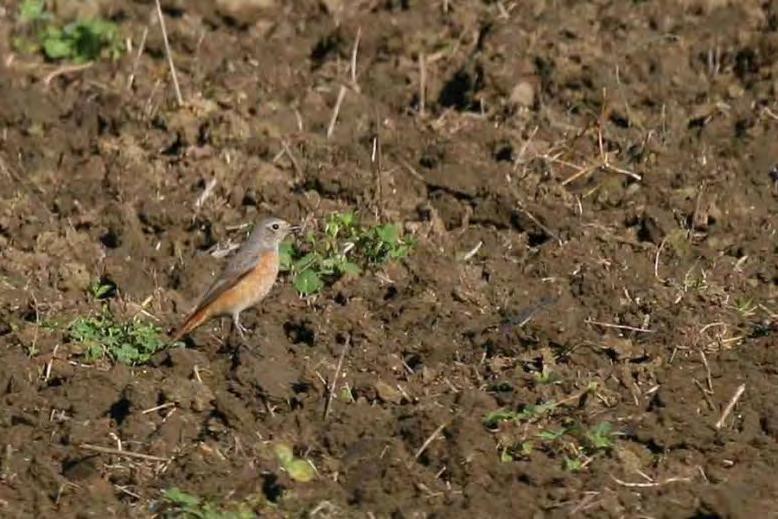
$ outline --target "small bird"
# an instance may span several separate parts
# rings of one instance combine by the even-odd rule
[[[241,338],[245,339],[245,328],[241,325],[239,317],[242,311],[259,303],[270,291],[277,277],[279,270],[279,245],[286,236],[299,228],[279,218],[266,218],[259,223],[236,253],[227,264],[222,272],[205,293],[196,307],[172,336],[172,342],[176,342],[202,324],[214,317],[230,316],[237,331]]]

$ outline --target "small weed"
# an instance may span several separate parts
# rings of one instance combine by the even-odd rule
[[[563,459],[563,466],[566,471],[573,472],[580,472],[585,466],[585,458],[579,457],[571,458],[566,455]]]
[[[538,384],[548,385],[552,384],[556,384],[561,382],[561,376],[554,372],[544,367],[544,369],[540,372],[535,373],[535,379]]]
[[[555,431],[548,430],[539,432],[538,436],[541,440],[546,441],[552,442],[561,439],[564,435],[568,433],[568,429],[562,428],[561,430]]]
[[[50,61],[66,60],[78,63],[84,63],[101,58],[116,60],[124,50],[124,45],[116,24],[103,19],[77,20],[65,25],[54,24],[52,14],[46,10],[44,0],[24,0],[20,6],[18,18],[24,33],[14,39],[15,49],[28,53],[42,52]]]
[[[591,455],[598,451],[606,451],[613,448],[615,440],[615,434],[611,424],[607,422],[601,422],[585,433],[585,441],[587,449]]]
[[[177,517],[203,519],[253,519],[257,517],[252,508],[264,501],[260,497],[256,503],[249,501],[233,504],[229,506],[221,506],[197,496],[183,491],[175,487],[163,491],[164,499],[162,517]]]
[[[735,310],[741,317],[741,318],[746,319],[754,316],[758,308],[758,304],[754,303],[752,299],[748,298],[737,298],[733,306]]]
[[[529,458],[534,449],[534,443],[530,441],[524,441],[515,446],[503,448],[500,455],[500,461],[505,463],[513,461],[516,459],[524,459]]]
[[[292,274],[294,286],[301,295],[306,296],[318,293],[327,285],[346,275],[358,275],[365,270],[377,267],[391,260],[403,258],[409,254],[413,246],[413,241],[401,236],[399,226],[390,224],[369,227],[362,224],[354,212],[332,214],[327,218],[322,233],[309,232],[305,238],[303,247],[299,248],[290,243],[283,243],[280,249],[281,270]]]
[[[492,429],[497,427],[500,423],[510,421],[518,422],[523,421],[531,422],[536,420],[553,411],[557,405],[555,401],[550,401],[537,405],[527,405],[519,412],[503,409],[491,412],[486,415],[483,421],[484,425]]]
[[[92,283],[89,288],[89,291],[93,298],[97,300],[107,299],[116,293],[116,285],[112,282],[103,279],[99,279]]]
[[[99,316],[79,317],[68,326],[68,334],[71,340],[84,346],[84,357],[87,362],[94,362],[108,356],[112,361],[132,365],[139,364],[149,361],[152,356],[166,347],[159,328],[152,324],[135,321],[124,323],[118,323],[106,308]]]
[[[489,413],[484,417],[483,422],[486,427],[495,430],[499,429],[499,458],[501,462],[508,462],[520,459],[528,459],[531,453],[537,449],[555,457],[561,457],[564,469],[573,472],[580,471],[599,456],[607,454],[614,448],[617,434],[609,422],[601,422],[590,428],[584,427],[563,411],[565,406],[580,399],[589,393],[596,390],[597,384],[593,382],[581,391],[557,401],[549,401],[536,405],[529,405],[518,411],[503,408]]]

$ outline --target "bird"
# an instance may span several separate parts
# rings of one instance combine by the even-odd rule
[[[279,245],[290,232],[297,231],[299,227],[279,218],[272,217],[261,220],[235,254],[227,263],[221,273],[204,294],[195,308],[187,317],[172,336],[171,342],[176,342],[210,319],[216,317],[230,316],[240,337],[245,340],[246,330],[239,321],[241,312],[259,303],[267,296],[275,282],[279,271]]]

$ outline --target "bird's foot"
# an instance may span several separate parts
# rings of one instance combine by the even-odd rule
[[[239,316],[234,316],[233,318],[233,322],[235,329],[237,332],[240,338],[245,341],[246,337],[247,329],[240,323]]]

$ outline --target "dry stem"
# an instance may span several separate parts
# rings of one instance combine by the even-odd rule
[[[323,419],[326,420],[330,410],[333,397],[338,378],[340,374],[345,356],[350,346],[352,336],[348,335],[342,349],[332,380],[328,389],[328,397],[325,406]]]
[[[169,462],[171,458],[150,455],[128,451],[88,444],[80,444],[79,448],[96,452],[121,456],[146,460],[153,461]]]
[[[742,384],[736,389],[735,393],[727,405],[722,413],[721,417],[715,425],[715,429],[721,429],[725,421],[731,413],[739,399],[740,399],[746,388],[746,384]]]
[[[183,100],[179,85],[170,47],[162,10],[160,0],[156,0],[156,8],[162,34],[166,54],[172,78],[176,96],[179,107],[184,105]]]

